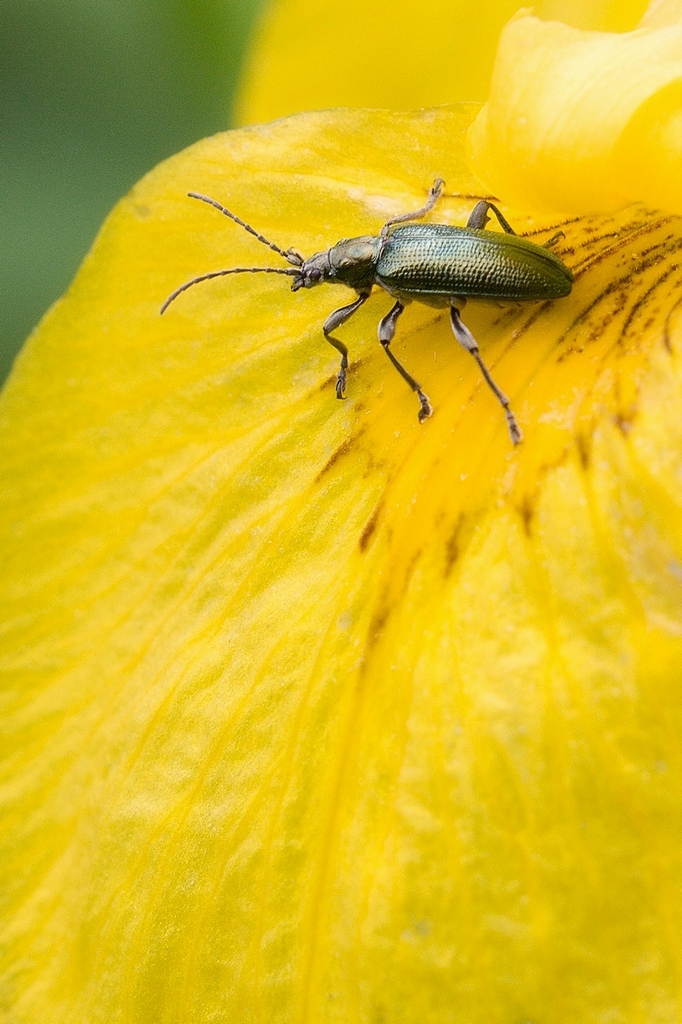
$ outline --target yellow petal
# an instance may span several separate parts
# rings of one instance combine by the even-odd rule
[[[682,84],[682,22],[678,0],[657,5],[637,30],[624,34],[586,32],[526,15],[514,19],[504,30],[497,55],[490,98],[470,133],[474,168],[491,190],[522,206],[578,213],[616,208],[634,200],[682,213]]]
[[[220,267],[278,265],[278,257],[220,214],[183,196],[189,189],[216,196],[280,245],[309,253],[346,235],[377,230],[388,215],[417,207],[438,172],[453,192],[477,190],[462,156],[471,107],[418,114],[350,113],[310,115],[208,139],[153,171],[114,211],[70,291],[47,317],[22,354],[0,404],[3,666],[0,1002],[12,1024],[305,1021],[503,1024],[512,1021],[675,1021],[679,1018],[682,747],[678,693],[682,646],[682,402],[680,221],[638,210],[567,224],[559,250],[577,272],[574,293],[553,305],[466,306],[466,319],[521,418],[527,440],[513,450],[499,408],[439,311],[413,304],[405,313],[393,348],[429,391],[436,415],[420,426],[415,401],[375,341],[376,323],[391,301],[378,294],[341,330],[354,361],[345,404],[333,398],[337,355],[321,338],[321,322],[348,294],[331,288],[290,294],[285,278],[243,275],[198,285],[158,317],[159,304],[183,279]],[[437,219],[463,224],[472,200],[444,199]],[[552,229],[507,210],[516,225],[543,239]]]
[[[263,19],[245,63],[244,77],[236,114],[239,123],[260,122],[302,110],[346,106],[417,108],[457,100],[484,100],[488,94],[493,61],[500,32],[518,8],[518,0],[433,0],[422,10],[411,0],[346,0],[342,3],[319,4],[319,0],[272,0],[265,8]],[[645,0],[542,0],[536,7],[538,15],[563,19],[582,28],[622,30],[634,27],[645,7]]]

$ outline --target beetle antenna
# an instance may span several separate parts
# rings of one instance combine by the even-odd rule
[[[163,314],[170,304],[182,293],[191,287],[201,282],[230,274],[241,273],[264,273],[281,274],[289,276],[295,276],[299,273],[296,269],[273,268],[234,268],[211,272],[195,277],[174,290],[168,298],[164,302],[160,310],[160,314]]]
[[[302,256],[291,248],[285,251],[275,244],[271,242],[240,218],[214,199],[198,193],[190,192],[187,196],[204,202],[212,206],[241,226],[261,242],[280,255],[293,265],[298,267],[302,265],[304,261]]]

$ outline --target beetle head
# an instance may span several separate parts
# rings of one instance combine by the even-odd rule
[[[292,283],[292,291],[296,291],[302,288],[310,288],[325,281],[329,281],[333,275],[330,254],[331,250],[326,250],[314,254],[302,263],[297,274]]]

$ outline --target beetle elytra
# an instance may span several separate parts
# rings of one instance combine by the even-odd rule
[[[210,272],[193,278],[178,288],[165,300],[160,313],[186,289],[205,280],[236,273],[276,273],[293,277],[292,292],[325,282],[342,284],[356,292],[356,300],[331,312],[322,327],[326,340],[342,355],[336,386],[336,397],[345,398],[348,358],[347,346],[332,334],[362,306],[376,284],[395,299],[394,305],[378,324],[378,338],[391,362],[419,399],[419,422],[432,415],[431,403],[419,384],[398,360],[390,348],[399,316],[408,302],[416,301],[433,306],[449,307],[451,324],[457,342],[474,357],[487,384],[504,409],[512,442],[517,445],[523,437],[508,399],[493,379],[479,353],[478,343],[461,319],[461,308],[468,297],[517,302],[559,298],[570,294],[574,277],[568,267],[547,248],[559,237],[560,233],[542,247],[517,235],[498,208],[490,201],[482,198],[473,209],[465,227],[430,223],[412,223],[427,216],[444,193],[444,181],[437,178],[429,192],[427,202],[418,210],[389,219],[378,234],[342,239],[330,248],[316,253],[307,259],[291,247],[284,251],[218,202],[197,192],[188,195],[213,206],[290,263],[289,268],[241,267]],[[494,213],[504,233],[486,230],[490,210]]]

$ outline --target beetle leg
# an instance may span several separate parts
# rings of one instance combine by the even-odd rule
[[[459,311],[455,305],[451,305],[450,312],[451,322],[454,334],[457,340],[475,359],[488,385],[498,399],[504,409],[512,442],[517,445],[522,439],[522,434],[510,406],[509,400],[496,384],[480,356],[477,343],[470,331],[462,322]]]
[[[467,223],[467,228],[476,229],[484,229],[489,220],[488,209],[493,211],[500,225],[506,233],[515,235],[516,233],[498,208],[492,203],[486,200],[481,200],[476,204],[469,217]]]
[[[326,339],[341,355],[341,361],[340,368],[336,383],[336,399],[343,399],[346,385],[346,377],[348,366],[348,350],[343,342],[331,336],[331,332],[344,323],[356,312],[369,296],[370,292],[361,293],[354,302],[346,306],[338,308],[329,315],[323,326],[323,332]]]
[[[378,326],[378,337],[387,355],[394,366],[413,391],[417,394],[421,405],[418,417],[420,423],[431,416],[433,411],[428,398],[422,391],[420,386],[396,358],[390,348],[390,344],[394,336],[398,318],[403,311],[404,305],[397,300],[391,310],[383,317]]]
[[[543,243],[542,242],[542,247],[546,248],[550,248],[554,246],[560,239],[565,237],[565,233],[563,230],[559,229],[553,236]]]
[[[442,195],[445,187],[445,183],[443,179],[437,178],[434,182],[430,190],[426,204],[419,209],[413,212],[396,216],[388,220],[381,229],[380,236],[385,238],[389,228],[395,224],[423,218],[432,210],[436,203]]]

